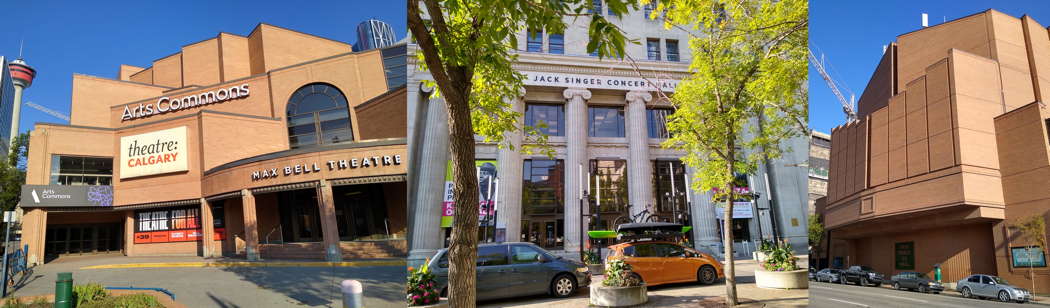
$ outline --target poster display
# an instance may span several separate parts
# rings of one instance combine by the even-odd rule
[[[135,213],[135,225],[134,244],[199,241],[203,239],[203,229],[200,221],[199,208],[195,207],[186,207],[182,208],[139,211]],[[215,227],[215,240],[225,240],[225,233],[220,224]]]
[[[186,138],[187,134],[187,126],[182,126],[135,135],[120,137],[120,154],[119,169],[120,179],[184,171],[188,171],[187,146]]]
[[[491,225],[495,215],[497,204],[496,200],[497,188],[497,174],[498,164],[496,160],[476,160],[475,164],[479,181],[479,224],[483,226]],[[452,166],[451,161],[447,161],[444,195],[442,209],[441,228],[451,227],[454,215],[454,201],[452,171]]]
[[[1041,247],[1035,246],[1031,246],[1029,247],[1011,247],[1012,263],[1013,267],[1046,267],[1046,258],[1044,252]]]

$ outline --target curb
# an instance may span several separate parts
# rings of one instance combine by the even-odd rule
[[[245,261],[223,262],[176,262],[142,263],[117,264],[86,266],[78,269],[115,269],[138,268],[218,268],[241,267],[355,267],[378,266],[406,266],[406,260],[376,260],[374,261],[316,262],[305,261],[301,262],[249,262]]]

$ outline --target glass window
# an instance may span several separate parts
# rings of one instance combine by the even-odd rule
[[[651,200],[656,206],[656,215],[663,220],[671,221],[675,214],[686,212],[688,209],[686,194],[687,188],[685,185],[685,167],[679,160],[657,160],[652,162],[654,175],[653,179],[654,185],[654,196],[655,200]],[[683,217],[685,220],[689,217]]]
[[[984,284],[991,284],[992,282],[992,281],[989,277],[985,276],[981,276],[981,283]]]
[[[649,60],[660,61],[660,40],[656,38],[648,38],[647,41],[647,52]]]
[[[503,245],[495,245],[493,246],[482,246],[478,247],[478,257],[477,266],[489,266],[506,265],[508,264],[507,251],[507,246]]]
[[[630,256],[639,257],[654,257],[658,256],[654,244],[642,244],[640,245],[634,245],[635,249],[633,254]]]
[[[679,53],[679,48],[677,40],[673,40],[667,39],[666,44],[667,61],[676,62],[680,62]]]
[[[628,178],[625,160],[590,160],[590,174],[594,177],[590,179],[589,190],[600,214],[601,221],[592,221],[590,230],[611,230],[615,228],[614,223],[619,216],[625,216],[629,214],[627,208],[629,203],[628,194]],[[594,212],[594,208],[589,212]]]
[[[401,44],[399,45],[382,49],[381,53],[383,57],[383,64],[388,86],[388,89],[396,88],[407,84],[407,44]]]
[[[655,251],[658,257],[680,257],[685,255],[685,249],[681,246],[670,244],[656,244]]]
[[[980,276],[978,275],[972,275],[966,280],[969,282],[980,282]]]
[[[84,157],[74,156],[52,155],[50,182],[57,185],[110,185],[112,181],[112,171],[113,159],[110,157]]]
[[[526,51],[531,52],[542,52],[543,40],[543,30],[536,30],[534,29],[527,32],[527,46]]]
[[[602,0],[592,0],[590,12],[588,13],[600,15],[602,11]]]
[[[526,264],[539,263],[539,258],[542,253],[532,247],[520,245],[510,245],[511,251],[511,264]]]
[[[670,134],[667,128],[668,118],[674,111],[671,109],[666,109],[661,108],[657,109],[647,109],[647,122],[648,138],[669,138]]]
[[[644,6],[644,10],[645,16],[644,14],[644,19],[649,19],[653,11],[656,9],[657,5],[657,0],[656,2],[655,0]]]
[[[622,107],[589,107],[589,117],[590,121],[589,130],[589,136],[594,137],[625,137],[624,126],[624,112]]]
[[[564,184],[564,168],[562,160],[523,160],[522,214],[522,241],[531,242],[545,248],[552,248],[561,247],[564,239],[564,228],[563,224],[564,216],[563,194]]]
[[[564,105],[540,104],[526,104],[525,125],[535,127],[541,132],[549,136],[564,136]],[[542,123],[546,127],[540,127]]]
[[[550,33],[548,39],[549,48],[548,46],[548,52],[552,54],[564,54],[564,33]]]
[[[344,142],[353,140],[347,100],[341,91],[330,85],[317,83],[304,86],[293,94],[287,106],[287,120],[289,139],[291,148],[298,148],[306,146]]]

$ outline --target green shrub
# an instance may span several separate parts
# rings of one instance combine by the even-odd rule
[[[29,303],[23,303],[20,299],[16,298],[8,298],[0,308],[49,308],[53,306],[53,304],[47,301],[46,298],[40,297]]]
[[[637,286],[641,284],[638,276],[633,273],[632,266],[624,261],[623,259],[617,259],[607,262],[605,274],[605,278],[602,283],[604,286],[615,287],[624,287]]]
[[[764,269],[768,271],[793,271],[799,269],[796,262],[798,259],[794,254],[790,245],[786,242],[783,242],[774,246],[766,252],[768,256],[766,260],[761,264]]]
[[[139,294],[135,294],[107,297],[98,301],[89,302],[83,305],[78,305],[77,308],[165,308],[156,298],[148,294],[140,293]]]
[[[602,260],[601,259],[596,252],[592,251],[585,251],[583,254],[583,260],[586,264],[591,265],[597,265],[602,264]]]
[[[429,259],[417,270],[410,267],[408,268],[409,272],[406,288],[406,298],[408,306],[418,306],[436,304],[440,299],[440,295],[435,285],[435,275],[429,271]]]
[[[87,283],[89,284],[73,285],[73,300],[75,303],[75,308],[90,302],[99,301],[107,297],[108,293],[102,285],[98,283]]]

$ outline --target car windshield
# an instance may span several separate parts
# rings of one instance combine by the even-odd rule
[[[988,276],[990,277],[997,283],[995,284],[1004,285],[1008,285],[1008,283],[1003,279],[999,277],[993,276]]]
[[[925,279],[929,277],[927,276],[923,273],[915,273],[915,276],[916,278]]]

